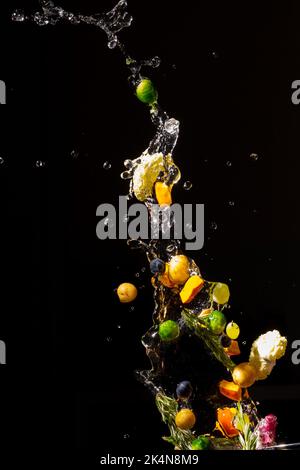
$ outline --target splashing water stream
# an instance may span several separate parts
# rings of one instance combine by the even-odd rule
[[[175,239],[154,239],[146,243],[140,240],[128,240],[128,244],[131,248],[144,250],[149,263],[158,258],[165,264],[164,273],[155,273],[152,279],[154,291],[154,301],[153,324],[143,336],[142,341],[151,363],[151,370],[137,371],[138,378],[149,387],[156,397],[156,403],[164,422],[168,424],[171,436],[165,439],[180,449],[191,449],[196,436],[191,430],[177,426],[176,417],[180,407],[190,408],[192,402],[188,400],[179,403],[174,397],[174,385],[179,378],[180,363],[189,372],[189,356],[178,355],[179,344],[184,347],[185,343],[190,341],[191,333],[198,343],[193,343],[192,347],[199,347],[199,338],[204,346],[205,351],[215,363],[232,372],[236,366],[220,341],[223,336],[212,331],[208,319],[216,310],[221,319],[228,302],[230,292],[225,284],[204,280],[195,261],[184,255],[180,247],[180,241]],[[170,202],[166,204],[158,202],[160,197],[157,187],[163,187],[163,198],[167,196],[170,201],[172,186],[180,181],[180,171],[173,161],[173,154],[179,135],[179,121],[167,114],[154,99],[148,102],[151,120],[155,127],[155,133],[146,150],[139,157],[124,160],[125,170],[120,177],[130,182],[129,195],[145,203],[150,216],[154,205],[169,206]],[[127,11],[127,0],[120,0],[112,10],[103,14],[85,15],[69,12],[49,1],[41,1],[39,10],[29,15],[19,10],[13,13],[12,20],[17,22],[32,21],[39,26],[52,26],[62,22],[69,22],[74,25],[85,24],[99,28],[106,33],[110,49],[118,48],[124,58],[129,75],[129,82],[135,91],[141,82],[146,79],[143,75],[144,68],[157,68],[161,60],[157,57],[139,61],[131,57],[119,37],[120,32],[131,25],[133,19]],[[239,439],[229,439],[225,431],[225,438],[219,439],[213,437],[210,444],[214,448],[248,448],[251,442],[255,448],[256,438],[244,418],[246,411],[253,421],[253,429],[258,422],[256,406],[246,394],[243,394],[242,407],[237,409],[237,416],[244,427],[240,431]],[[163,342],[160,328],[167,320],[177,324],[179,329],[179,342]],[[177,268],[171,267],[175,259],[186,264],[187,276],[179,280]],[[209,396],[202,400],[202,406],[207,408],[211,406],[216,409],[216,394],[209,391]],[[210,385],[217,386],[207,374],[205,387],[210,389]],[[196,431],[211,433],[209,421],[207,426],[201,427]],[[187,284],[192,281],[199,282],[188,292]],[[186,190],[192,189],[192,183],[188,181],[183,185]],[[160,231],[162,213],[156,221]],[[170,219],[169,228],[174,224],[174,219]],[[105,162],[104,167],[109,167],[111,162]],[[196,353],[200,356],[204,352],[200,350]],[[192,351],[193,358],[196,352]]]

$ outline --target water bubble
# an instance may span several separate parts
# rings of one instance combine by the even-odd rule
[[[183,184],[183,188],[187,191],[189,191],[192,187],[193,186],[192,182],[188,181],[187,181]]]
[[[132,173],[129,171],[124,171],[123,173],[122,171],[121,178],[124,180],[131,179],[132,177]]]
[[[127,158],[124,162],[124,166],[128,169],[132,169],[133,165],[133,164],[132,160],[128,159]]]
[[[232,166],[232,162],[231,161],[227,161],[226,164],[227,167],[231,167]]]
[[[38,168],[44,168],[46,165],[47,164],[43,161],[38,160],[37,162],[36,160],[35,166]]]
[[[108,45],[108,46],[110,49],[114,49],[117,46],[118,42],[117,38],[115,37],[113,37],[113,38],[109,40]]]
[[[254,153],[251,153],[250,156],[251,160],[256,161],[257,161],[259,157],[258,154]]]
[[[111,165],[112,166],[110,162],[109,161],[105,161],[107,162],[104,162],[103,167],[103,169],[107,170],[111,169]]]
[[[219,56],[218,52],[214,51],[213,52],[212,50],[211,55],[213,59],[218,59],[219,57]]]
[[[21,22],[25,21],[25,15],[23,11],[21,10],[15,10],[12,14],[11,19],[13,20],[11,21]]]
[[[73,159],[77,159],[79,156],[79,152],[75,150],[72,150],[70,154]]]
[[[212,223],[211,221],[210,227],[211,229],[216,230],[217,230],[218,226],[216,222],[214,220]]]
[[[159,67],[161,63],[161,59],[157,56],[153,57],[149,62],[149,66],[150,65],[154,68],[155,68]]]

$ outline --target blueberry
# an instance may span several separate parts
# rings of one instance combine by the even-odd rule
[[[192,394],[193,391],[191,383],[188,381],[183,381],[179,383],[176,388],[176,394],[179,399],[188,400]]]
[[[220,338],[221,345],[225,348],[228,348],[231,344],[231,340],[228,336],[224,334],[224,336],[223,334]]]
[[[154,258],[150,263],[150,269],[152,274],[161,273],[163,273],[165,270],[165,264],[161,259],[157,258]]]

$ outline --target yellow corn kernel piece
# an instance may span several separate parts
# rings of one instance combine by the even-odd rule
[[[170,206],[172,203],[172,198],[171,193],[172,187],[163,182],[156,182],[155,185],[155,193],[157,201],[160,206],[165,205]]]

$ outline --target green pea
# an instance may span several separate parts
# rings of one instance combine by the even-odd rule
[[[159,329],[159,335],[161,339],[161,340],[166,342],[171,341],[175,339],[179,336],[180,331],[179,326],[175,321],[171,320],[168,320],[160,324]]]
[[[225,315],[221,312],[217,310],[214,310],[209,316],[208,322],[209,328],[214,334],[218,335],[222,334],[225,328],[227,321]]]
[[[136,95],[141,102],[151,105],[157,102],[158,94],[156,89],[153,84],[151,80],[147,78],[143,78],[138,85],[136,89]]]
[[[206,450],[210,448],[211,444],[210,440],[208,437],[204,436],[199,436],[199,437],[193,440],[191,446],[192,450]]]

